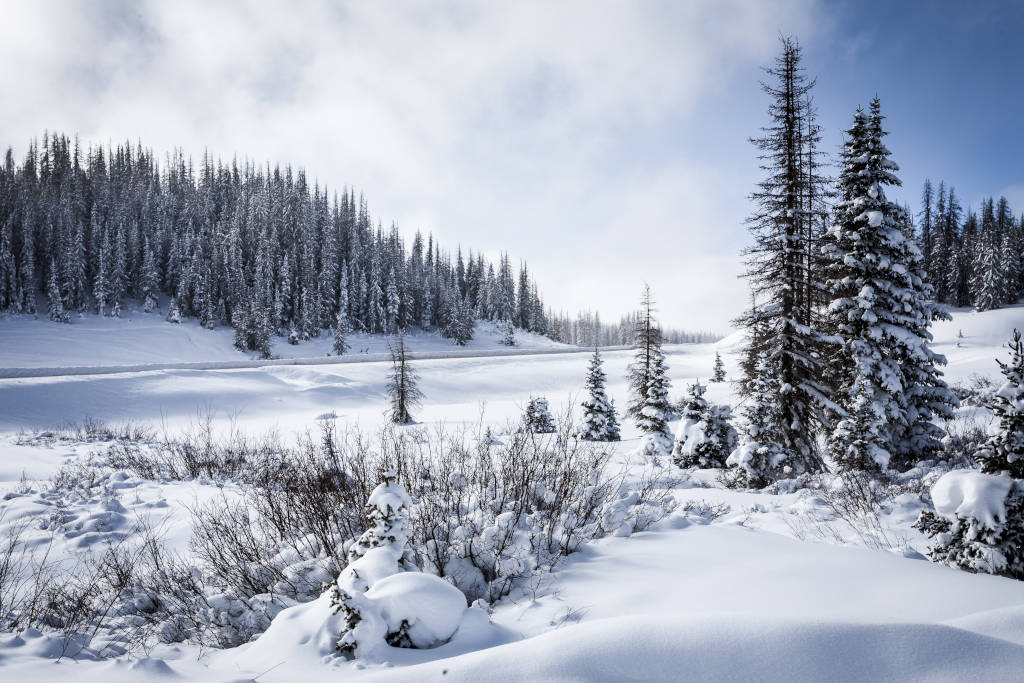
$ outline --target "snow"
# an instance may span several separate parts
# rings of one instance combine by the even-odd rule
[[[973,471],[956,470],[946,473],[932,486],[931,495],[936,511],[941,515],[953,521],[958,517],[965,519],[975,519],[984,527],[995,529],[1006,520],[1005,501],[1012,485],[1012,478]]]
[[[242,363],[259,358],[256,352],[240,352],[233,347],[234,334],[232,328],[222,326],[211,330],[203,329],[194,318],[187,318],[178,324],[167,323],[162,312],[146,313],[136,306],[124,309],[120,318],[103,317],[91,313],[75,314],[70,325],[49,321],[44,314],[39,316],[0,314],[0,368],[84,367],[135,366],[155,364],[216,363]],[[410,351],[425,353],[508,349],[503,344],[503,332],[495,323],[483,321],[476,324],[473,340],[465,347],[458,347],[436,332],[410,331],[406,338]],[[325,331],[319,337],[291,345],[282,337],[273,337],[273,355],[281,359],[337,359],[333,351],[333,336]],[[352,332],[347,338],[352,350],[343,357],[384,359],[388,351],[388,336]],[[515,351],[565,349],[565,345],[535,334],[517,330]]]
[[[406,621],[410,640],[416,648],[429,649],[447,642],[454,635],[467,608],[465,596],[449,582],[432,575],[416,572],[402,572],[388,577],[375,583],[366,594],[366,598],[378,608],[388,627],[388,632],[397,632]]]
[[[396,571],[396,558],[384,549],[366,553],[367,601],[377,602],[385,629],[413,616],[420,645],[443,643],[431,649],[381,648],[369,662],[346,662],[333,654],[342,626],[327,596],[281,611],[258,640],[233,649],[200,651],[192,645],[159,646],[145,657],[54,662],[60,647],[53,635],[30,631],[0,634],[0,679],[50,680],[72,676],[83,683],[171,679],[271,682],[337,680],[764,680],[1019,680],[1024,661],[1024,582],[954,570],[919,559],[927,540],[910,526],[924,506],[916,495],[900,496],[881,515],[889,543],[868,544],[860,532],[833,518],[815,491],[772,494],[726,489],[716,482],[717,472],[697,470],[670,492],[682,507],[651,530],[612,536],[585,546],[534,586],[525,586],[486,609],[467,607],[458,589],[425,573]],[[318,427],[324,415],[371,432],[385,419],[387,362],[207,369],[172,369],[0,379],[0,534],[25,521],[40,523],[56,511],[65,517],[53,551],[66,557],[114,540],[144,516],[164,525],[173,550],[189,553],[188,506],[239,492],[236,483],[150,481],[118,472],[78,499],[54,500],[42,480],[102,447],[97,444],[27,439],[19,430],[44,430],[89,416],[117,423],[134,419],[174,433],[209,414],[216,429],[259,434],[274,428],[285,437]],[[70,326],[16,316],[0,320],[0,368],[248,361],[231,347],[230,330],[203,331],[190,320],[171,326],[160,316],[128,311],[123,319],[76,318]],[[430,428],[518,422],[530,394],[547,396],[554,414],[579,403],[591,352],[417,359],[426,401],[416,419]],[[952,321],[935,324],[935,349],[948,356],[947,380],[961,383],[976,373],[994,378],[1011,329],[1024,326],[1024,306],[979,313],[955,310]],[[1006,491],[996,477],[963,472],[944,475],[930,490],[940,512],[998,520]],[[711,344],[665,347],[676,399],[687,384],[711,374],[716,350],[722,353],[730,381],[739,377],[740,333]],[[625,371],[630,351],[603,351],[609,398],[626,405]],[[628,420],[614,462],[630,469],[648,465],[637,453],[641,435]],[[323,338],[292,347],[279,340],[275,353],[324,358],[332,340]],[[708,386],[707,400],[740,409],[732,381]],[[412,335],[418,351],[446,353],[454,347],[433,335]],[[485,330],[470,350],[489,355],[502,341]],[[625,501],[606,510],[609,529],[624,526]],[[518,333],[522,350],[562,350]],[[721,515],[686,511],[686,505],[720,506]],[[384,339],[366,339],[367,355],[384,350]],[[986,420],[986,411],[965,407],[958,415]],[[35,526],[29,538],[43,543],[52,531]]]

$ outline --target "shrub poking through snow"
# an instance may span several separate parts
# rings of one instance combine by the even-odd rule
[[[974,456],[980,464],[983,472],[995,474],[1005,473],[1016,479],[1024,479],[1024,385],[1024,343],[1021,338],[1021,333],[1015,329],[1012,340],[1008,345],[1011,352],[1010,362],[997,361],[1006,380],[993,397],[990,407],[997,421],[996,429],[989,440]]]
[[[933,540],[926,553],[931,561],[977,573],[988,573],[1024,580],[1024,488],[1019,481],[1006,476],[958,470],[946,473],[932,486],[931,493],[935,511],[923,511],[914,526]]]
[[[606,376],[602,368],[603,362],[596,347],[590,363],[586,381],[586,386],[590,396],[581,404],[584,410],[582,424],[579,436],[583,439],[589,441],[611,442],[620,440],[620,429],[613,402],[608,398],[605,390]]]
[[[548,433],[554,433],[556,429],[554,422],[550,413],[549,406],[547,399],[543,397],[531,397],[528,402],[523,417],[523,423],[527,430],[533,433],[541,434]]]
[[[727,459],[736,446],[738,439],[737,434],[731,423],[731,410],[729,406],[709,404],[700,422],[691,427],[681,446],[678,437],[673,452],[673,458],[678,467],[715,468],[725,468]]]

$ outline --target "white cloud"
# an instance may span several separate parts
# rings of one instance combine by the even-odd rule
[[[197,157],[204,148],[227,157],[235,154],[304,166],[310,175],[333,186],[352,183],[364,191],[381,220],[398,219],[404,230],[431,229],[448,245],[508,251],[530,262],[551,305],[572,310],[591,305],[610,318],[633,306],[641,279],[655,286],[664,318],[672,324],[721,329],[744,303],[744,286],[736,280],[746,193],[754,179],[747,158],[742,171],[732,158],[713,163],[673,153],[648,154],[687,126],[709,96],[736,85],[732,78],[773,57],[779,28],[810,37],[816,14],[809,2],[484,2],[220,3],[151,1],[147,2],[9,3],[0,40],[0,86],[9,96],[0,112],[4,141],[21,149],[44,128],[80,133],[85,140],[138,139],[160,151],[180,145]],[[746,137],[753,130],[686,130],[681,139],[723,135]],[[757,96],[754,83],[739,83]]]

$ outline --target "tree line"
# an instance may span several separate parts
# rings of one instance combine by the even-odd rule
[[[953,188],[940,181],[937,189],[926,179],[922,190],[921,209],[918,215],[920,228],[919,237],[924,266],[938,301],[960,307],[972,306],[981,312],[1017,302],[1024,291],[1024,272],[1021,261],[1021,253],[1024,248],[1024,215],[1015,220],[1008,201],[1004,196],[996,200],[990,197],[982,202],[980,214],[970,209],[965,215]]]
[[[336,328],[340,313],[351,330],[389,334],[413,326],[437,329],[465,344],[475,319],[502,320],[533,332],[548,334],[547,315],[536,284],[524,262],[516,273],[506,253],[494,264],[480,254],[442,251],[432,235],[417,234],[408,247],[393,222],[388,228],[372,218],[365,199],[346,188],[340,195],[306,179],[305,171],[216,160],[205,154],[198,168],[178,150],[159,165],[152,151],[137,145],[81,148],[77,140],[54,134],[32,143],[20,165],[9,148],[0,172],[0,310],[36,314],[38,292],[46,292],[48,313],[53,320],[69,321],[71,311],[90,311],[117,316],[128,299],[138,299],[148,311],[165,303],[169,321],[194,316],[206,327],[233,326],[238,347],[269,355],[271,336],[285,335],[294,343]]]

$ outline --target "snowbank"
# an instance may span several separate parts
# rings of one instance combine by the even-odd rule
[[[975,519],[983,526],[993,529],[1006,520],[1005,502],[1012,484],[1011,478],[974,471],[957,470],[946,473],[932,486],[931,495],[937,513],[948,519],[955,521],[957,517],[964,519]]]
[[[433,648],[450,640],[455,633],[466,609],[466,600],[462,593],[450,583],[433,575],[416,572],[402,572],[376,582],[365,596],[378,608],[387,625],[389,634],[397,632],[404,627],[406,634],[414,647],[422,649]]]
[[[946,681],[961,680],[1018,681],[1024,662],[1024,646],[942,625],[904,624],[863,624],[765,618],[608,618],[561,629],[537,637],[453,659],[377,673],[370,680],[405,681],[442,680],[451,681],[625,681],[749,681],[789,683],[793,681]]]

